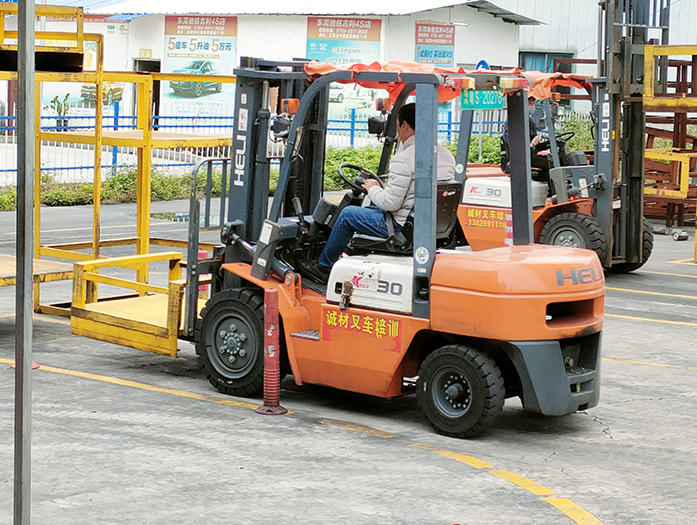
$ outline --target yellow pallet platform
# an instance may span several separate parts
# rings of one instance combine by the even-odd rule
[[[73,285],[73,299],[71,311],[71,330],[75,334],[155,353],[176,357],[178,337],[182,334],[184,312],[183,303],[186,281],[181,278],[182,254],[173,252],[159,253],[81,262],[75,264]],[[169,283],[167,288],[122,279],[101,274],[97,271],[108,267],[138,269],[144,264],[167,261],[169,265]],[[98,300],[94,289],[98,283],[129,289],[139,295]],[[205,305],[205,300],[198,300],[198,312]]]
[[[73,275],[73,265],[68,263],[64,263],[42,259],[33,259],[33,282],[37,283],[67,280],[71,279]],[[16,256],[0,255],[0,286],[12,286],[16,285]]]

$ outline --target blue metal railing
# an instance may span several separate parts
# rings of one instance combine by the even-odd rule
[[[181,115],[155,115],[153,119],[153,129],[158,130],[199,132],[201,130],[217,129],[225,134],[232,134],[234,119],[232,115],[215,116]],[[328,134],[342,135],[348,138],[348,147],[353,148],[357,145],[357,138],[369,138],[365,112],[351,108],[346,119],[328,119]],[[42,131],[88,131],[94,129],[96,119],[95,114],[60,116],[42,116],[40,120]],[[137,116],[122,114],[119,102],[115,102],[111,111],[102,117],[103,127],[107,129],[120,130],[137,128]],[[457,137],[459,130],[459,119],[450,111],[439,113],[438,133],[439,139],[451,142]],[[504,121],[482,119],[473,123],[473,135],[501,134]],[[17,116],[0,116],[0,135],[15,135],[17,130]],[[42,167],[42,171],[90,170],[94,166],[74,166],[63,166]],[[111,168],[112,173],[119,167],[118,158],[118,148],[114,146],[109,160],[111,164],[103,165],[103,169]],[[193,166],[194,162],[171,162],[154,165],[175,167]],[[16,173],[16,168],[0,167],[0,174]]]

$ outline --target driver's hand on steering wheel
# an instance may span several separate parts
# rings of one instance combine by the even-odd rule
[[[368,191],[371,187],[380,186],[378,182],[374,179],[370,178],[372,179],[365,180],[367,181],[362,185],[365,190]]]
[[[531,149],[532,148],[537,146],[541,141],[540,137],[536,135],[532,140],[530,144]]]

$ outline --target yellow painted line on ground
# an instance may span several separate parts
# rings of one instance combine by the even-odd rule
[[[478,469],[487,468],[493,468],[493,466],[489,463],[470,456],[458,453],[445,449],[436,448],[426,444],[420,444],[418,443],[410,445],[411,447],[426,450],[468,465]]]
[[[159,387],[133,381],[95,374],[76,371],[44,365],[40,365],[40,370],[65,375],[92,380],[154,392],[241,408],[256,410],[258,405],[213,397],[174,389]],[[591,514],[569,500],[562,498],[539,498],[549,503],[580,525],[604,525]],[[426,450],[439,455],[465,464],[477,469],[493,469],[493,465],[489,463],[467,455],[425,444],[415,443],[410,447]],[[505,470],[491,470],[490,474],[521,487],[536,495],[547,495],[555,492],[526,478]],[[321,424],[336,426],[363,433],[385,439],[399,437],[395,434],[355,424],[325,419],[320,421]],[[12,365],[15,361],[8,359],[0,358],[0,363]],[[294,413],[289,411],[289,415]]]
[[[186,398],[209,402],[223,405],[254,410],[260,406],[258,405],[213,397],[174,389],[159,387],[133,381],[95,374],[76,371],[44,365],[40,365],[40,370],[65,375],[92,380],[154,392],[168,394]],[[12,365],[15,361],[2,358],[0,358],[0,363]]]
[[[634,273],[639,273],[644,274],[642,273],[661,275],[679,277],[690,278],[697,279],[697,276],[695,275],[677,274],[666,272],[651,271],[645,270],[640,270]]]
[[[602,525],[602,523],[594,516],[568,499],[564,498],[548,497],[550,498],[539,498],[548,503],[567,516],[572,520],[579,525]]]
[[[494,470],[487,472],[490,474],[504,480],[514,484],[538,496],[543,496],[555,494],[554,491],[533,481],[506,470]]]
[[[550,497],[543,497],[539,500],[549,503],[579,525],[604,525],[600,521],[587,511],[566,498]],[[555,494],[553,490],[543,486],[529,479],[506,470],[489,470],[488,473],[501,479],[516,485],[528,491],[537,496],[547,496]],[[415,442],[411,447],[428,451],[466,464],[479,469],[487,468],[493,469],[493,465],[479,459],[429,445]]]
[[[606,286],[606,290],[634,293],[658,296],[689,299],[697,299],[697,296],[677,294],[672,294],[660,292],[655,292],[638,290],[621,288],[611,287]]]
[[[613,318],[646,322],[651,322],[655,323],[677,325],[686,326],[697,327],[697,323],[691,322],[672,321],[670,320],[656,319],[640,317],[611,314],[605,313],[604,316],[606,317]]]
[[[669,367],[672,365],[667,364],[647,362],[630,360],[617,359],[613,358],[603,357],[602,361],[612,362],[626,364],[640,365],[644,366],[661,367]]]
[[[351,423],[326,419],[320,421],[321,424],[335,426],[362,433],[385,439],[395,438],[397,435],[369,427]]]
[[[676,264],[695,265],[695,263],[693,259],[684,259],[680,260],[668,261],[669,264]]]

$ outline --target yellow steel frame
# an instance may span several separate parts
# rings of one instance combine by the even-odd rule
[[[182,254],[178,252],[166,252],[162,253],[121,257],[74,263],[74,267],[71,324],[73,333],[166,355],[176,356],[182,316],[182,302],[186,282],[182,277]],[[166,288],[104,275],[98,273],[99,269],[111,268],[134,269],[138,271],[152,262],[168,261],[169,265],[169,286]],[[117,301],[97,302],[90,292],[90,283],[99,283],[127,289],[137,293],[137,296],[129,299],[128,309],[131,315],[123,315],[123,310],[110,308]],[[166,297],[166,316],[162,323],[156,316],[158,308],[162,303],[158,295]]]
[[[183,135],[153,130],[152,122],[152,82],[173,80],[200,81],[200,75],[103,71],[104,40],[102,35],[84,33],[82,8],[36,5],[37,16],[57,16],[74,18],[77,29],[73,32],[36,32],[36,38],[66,41],[66,47],[36,46],[37,51],[83,53],[83,42],[97,42],[96,70],[82,73],[36,72],[35,110],[38,132],[35,141],[35,202],[40,203],[41,175],[40,152],[43,141],[86,144],[94,147],[94,183],[92,237],[91,241],[41,245],[41,206],[34,206],[34,256],[41,269],[35,277],[34,303],[36,312],[71,316],[71,326],[74,333],[161,354],[176,356],[182,318],[182,304],[186,282],[182,277],[182,252],[150,253],[150,245],[166,246],[186,250],[188,242],[150,237],[151,183],[151,158],[153,149],[184,148],[211,148],[231,146],[232,137]],[[136,237],[101,240],[101,158],[103,146],[123,146],[138,148]],[[42,82],[77,82],[95,84],[96,125],[94,131],[53,132],[40,130],[41,107],[40,93]],[[102,128],[104,82],[119,82],[136,84],[137,126],[135,130],[111,131]],[[73,277],[72,306],[70,310],[56,305],[41,305],[39,283]],[[17,14],[17,4],[0,3],[0,49],[16,49],[16,44],[6,42],[17,37],[16,32],[5,31],[5,15]],[[169,283],[167,288],[148,284],[149,264],[164,261],[169,262]],[[98,284],[124,288],[133,294],[127,298],[98,300]],[[135,245],[137,255],[105,259],[101,253],[101,248]],[[133,269],[137,272],[135,281],[99,274],[105,268]],[[0,272],[0,285],[14,284],[12,272]],[[42,256],[74,261],[72,268],[58,262],[41,261]],[[17,72],[0,72],[0,80],[17,80]],[[215,76],[216,82],[235,83],[235,76]],[[213,250],[214,244],[202,243],[201,248]],[[210,278],[201,278],[200,285],[210,284]],[[0,269],[13,265],[0,263]]]
[[[58,32],[36,31],[36,40],[56,40],[67,41],[75,45],[55,47],[37,44],[35,47],[36,51],[40,51],[68,53],[82,53],[84,40],[83,25],[83,7],[63,6],[35,5],[36,16],[63,17],[75,18],[76,32]],[[17,31],[5,31],[5,15],[18,15],[18,3],[0,3],[0,49],[9,49],[16,50],[17,46],[13,43],[6,43],[6,39],[18,39]]]
[[[697,45],[666,45],[662,46],[648,45],[644,49],[645,64],[644,67],[644,89],[643,102],[645,106],[650,108],[651,111],[659,111],[664,110],[669,111],[679,109],[685,110],[686,109],[697,110],[697,93],[688,94],[682,93],[677,93],[665,94],[657,96],[655,92],[655,72],[657,67],[656,58],[671,56],[697,56]]]
[[[697,152],[682,152],[673,148],[666,148],[664,149],[649,149],[645,150],[645,158],[651,160],[678,162],[680,167],[679,172],[678,184],[680,188],[679,190],[671,190],[659,188],[652,188],[648,187],[644,188],[644,194],[647,195],[677,198],[682,199],[687,197],[690,183],[690,161],[697,156]]]
[[[96,84],[96,122],[101,124],[103,112],[103,82],[120,82],[136,84],[137,130],[106,131],[100,125],[96,125],[94,131],[79,131],[67,132],[41,131],[37,133],[35,145],[35,202],[40,202],[40,156],[42,141],[50,141],[92,145],[94,153],[94,180],[92,240],[88,242],[41,245],[41,206],[35,206],[35,258],[50,257],[79,262],[101,259],[101,247],[135,245],[137,256],[149,254],[151,244],[186,249],[186,242],[171,240],[150,238],[151,157],[153,149],[184,148],[199,148],[231,146],[232,137],[183,135],[152,130],[152,90],[154,81],[180,80],[197,81],[200,77],[189,74],[163,74],[103,71],[104,44],[102,35],[83,33],[83,8],[36,5],[37,16],[58,16],[75,18],[77,29],[73,32],[37,32],[36,39],[54,39],[70,42],[68,47],[57,47],[36,46],[37,51],[44,50],[55,52],[82,53],[84,42],[97,42],[96,71],[77,73],[36,73],[35,113],[40,127],[41,104],[40,91],[42,82],[76,82]],[[138,152],[136,237],[101,241],[101,160],[103,146],[135,147]],[[17,4],[0,3],[0,48],[16,49],[16,44],[5,43],[7,39],[17,38],[16,32],[5,30],[5,14],[17,14]],[[67,310],[40,303],[40,287],[34,286],[34,303],[36,312],[67,315]],[[148,283],[148,263],[137,258],[136,279],[139,283]],[[87,296],[90,301],[96,301],[98,279],[87,280]],[[0,80],[17,80],[17,72],[0,72]],[[215,76],[220,83],[235,83],[235,76]],[[212,251],[213,245],[201,245]],[[144,293],[145,288],[138,288],[139,293]],[[89,254],[77,250],[90,250]]]

